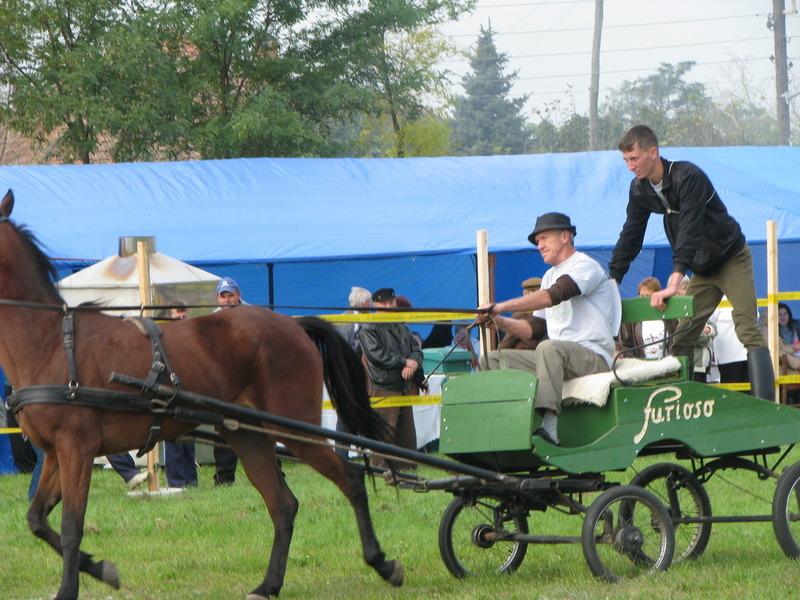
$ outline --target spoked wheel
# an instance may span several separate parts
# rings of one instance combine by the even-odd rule
[[[510,503],[498,497],[486,495],[476,495],[471,497],[456,496],[445,509],[439,528],[439,547],[442,558],[448,570],[456,577],[461,578],[470,575],[484,575],[494,573],[510,573],[517,569],[523,561],[527,550],[527,544],[509,539],[512,534],[528,534],[526,514]]]
[[[800,463],[796,463],[782,473],[779,479],[773,499],[772,514],[774,532],[781,548],[788,557],[795,559],[800,558]]]
[[[656,496],[640,487],[632,486],[619,486],[608,490],[599,496],[590,506],[585,516],[582,531],[582,544],[584,556],[593,574],[607,581],[613,582],[669,568],[675,548],[674,528],[667,510]]]
[[[681,520],[688,518],[710,517],[712,513],[709,497],[704,487],[690,471],[680,465],[667,463],[661,463],[645,468],[632,479],[631,484],[643,488],[657,496],[666,507],[672,520],[675,531],[675,553],[672,562],[678,562],[685,559],[695,559],[703,553],[708,543],[711,532],[711,523],[685,523]]]

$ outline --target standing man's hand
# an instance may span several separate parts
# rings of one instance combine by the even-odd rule
[[[406,359],[406,366],[402,370],[401,375],[404,380],[410,380],[413,376],[416,371],[419,367],[418,363],[412,359]]]
[[[652,294],[650,298],[651,307],[655,308],[663,312],[667,309],[666,300],[669,298],[677,295],[680,282],[683,278],[683,273],[675,271],[670,275],[667,286],[663,289]]]

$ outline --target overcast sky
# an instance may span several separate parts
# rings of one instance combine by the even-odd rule
[[[601,54],[600,99],[625,80],[632,80],[652,74],[661,62],[675,63],[690,60],[698,63],[687,79],[704,83],[713,94],[722,95],[734,88],[742,88],[742,72],[746,75],[751,90],[759,93],[773,112],[775,100],[774,65],[770,58],[774,51],[773,32],[766,27],[773,0],[671,0],[663,1],[605,0]],[[481,26],[492,25],[498,50],[509,55],[508,72],[518,70],[518,78],[512,95],[530,94],[525,114],[534,120],[534,109],[560,100],[563,119],[574,110],[587,115],[595,2],[591,0],[478,0],[476,9],[456,22],[445,25],[440,30],[458,47],[466,50],[474,46]],[[796,64],[790,68],[790,92],[800,91],[800,39],[791,41],[792,34],[800,33],[800,16],[790,13],[786,18],[789,59]],[[445,64],[454,73],[453,82],[460,82],[461,76],[470,70],[466,60],[452,59]],[[800,1],[785,0],[788,11]]]

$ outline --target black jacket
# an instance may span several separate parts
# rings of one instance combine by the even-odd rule
[[[406,359],[410,358],[416,361],[419,367],[414,376],[414,382],[418,384],[424,379],[423,366],[423,354],[412,336],[410,331],[405,325],[396,323],[368,323],[362,325],[358,332],[358,337],[361,343],[361,347],[367,362],[370,380],[373,386],[403,393],[405,386],[401,373],[406,364]]]
[[[631,263],[640,252],[648,220],[651,213],[664,214],[664,228],[673,252],[673,272],[685,273],[688,269],[702,275],[712,275],[731,257],[740,251],[745,245],[745,238],[737,221],[730,216],[706,174],[693,163],[682,161],[668,161],[662,158],[664,173],[662,192],[666,198],[666,205],[659,197],[647,179],[634,179],[631,183],[627,208],[627,217],[609,264],[610,275],[620,283]]]

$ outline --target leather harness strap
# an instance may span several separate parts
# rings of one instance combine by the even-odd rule
[[[66,355],[68,371],[68,382],[67,386],[68,390],[67,397],[70,400],[74,400],[79,386],[78,381],[77,369],[75,360],[74,317],[73,311],[66,311],[62,320],[63,340]]]
[[[155,385],[161,383],[168,383],[175,387],[177,393],[181,384],[180,379],[169,363],[161,338],[161,329],[152,319],[141,317],[131,317],[127,319],[132,322],[136,327],[150,338],[152,349],[152,364],[143,386],[143,393],[152,401],[155,397],[152,391]],[[155,446],[161,433],[163,411],[152,411],[153,419],[145,445],[137,453],[137,457],[143,456]],[[167,401],[167,408],[173,400],[171,399]]]
[[[68,385],[42,385],[28,386],[15,391],[9,398],[8,405],[15,413],[28,403],[71,403],[83,406],[105,409],[141,412],[151,412],[153,419],[146,443],[138,452],[137,456],[142,456],[154,447],[161,433],[162,417],[166,414],[191,422],[216,423],[213,413],[202,413],[179,407],[170,409],[171,400],[157,400],[153,390],[157,384],[170,384],[178,391],[181,384],[180,379],[169,363],[161,337],[161,329],[152,319],[139,317],[128,318],[141,332],[150,338],[152,349],[152,365],[143,385],[142,394],[132,394],[98,388],[80,388],[75,355],[75,333],[74,312],[65,307],[62,322],[63,343],[66,355],[68,374]],[[200,415],[204,420],[198,421]]]

